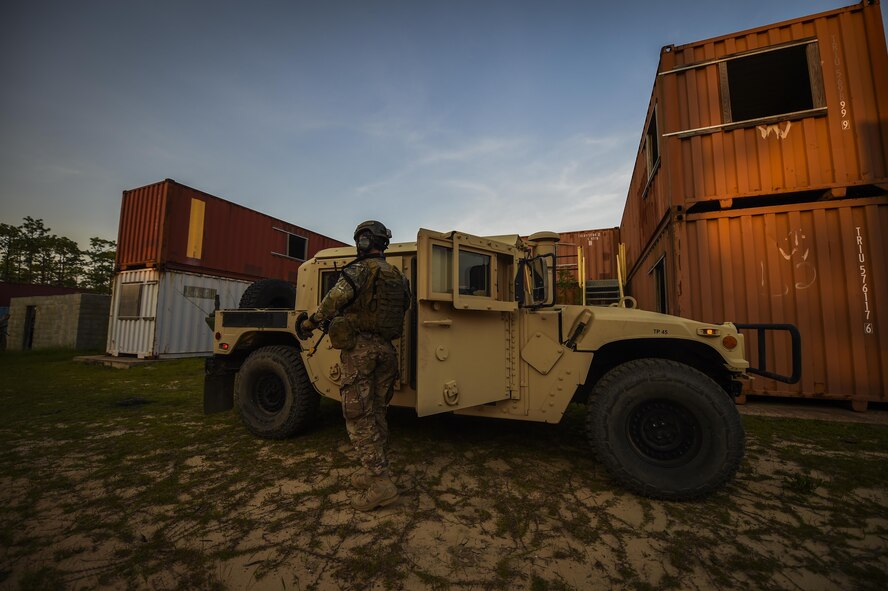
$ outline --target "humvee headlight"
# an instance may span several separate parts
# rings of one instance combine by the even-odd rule
[[[227,351],[229,348],[229,344],[227,343],[220,343],[220,349]]]
[[[719,329],[715,328],[700,328],[697,330],[697,334],[704,337],[715,337],[720,335]]]
[[[221,340],[222,334],[221,336],[221,332],[216,332],[215,335],[214,334],[216,340]]]
[[[722,339],[722,343],[725,348],[729,350],[732,350],[737,347],[738,341],[736,337],[732,335],[727,335]]]

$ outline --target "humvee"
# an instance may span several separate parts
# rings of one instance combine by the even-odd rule
[[[557,233],[541,232],[530,236],[480,237],[457,231],[445,233],[421,229],[415,242],[390,245],[384,256],[408,277],[414,297],[402,337],[394,343],[401,367],[392,405],[413,408],[420,417],[446,412],[480,417],[558,423],[571,402],[586,404],[586,437],[614,480],[636,493],[654,498],[687,500],[711,493],[732,479],[744,454],[744,430],[734,402],[750,367],[744,355],[744,337],[732,323],[709,324],[623,306],[588,307],[555,302]],[[286,438],[310,428],[321,396],[339,400],[340,358],[323,333],[301,341],[294,326],[301,311],[312,312],[337,279],[340,269],[357,255],[354,247],[323,250],[299,267],[294,306],[288,309],[269,307],[216,311],[210,323],[214,331],[214,352],[206,363],[204,406],[207,413],[235,408],[247,429],[259,437]],[[252,292],[246,298],[252,306],[262,299]],[[266,280],[260,287],[279,288],[273,281]]]

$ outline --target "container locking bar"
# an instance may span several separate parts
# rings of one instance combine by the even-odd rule
[[[757,330],[758,344],[758,367],[750,367],[747,372],[793,385],[799,381],[801,374],[801,339],[799,330],[794,324],[753,323],[745,324],[734,323],[737,329]],[[769,331],[779,331],[787,331],[791,338],[792,373],[788,376],[772,372],[767,370],[767,349],[766,338]]]

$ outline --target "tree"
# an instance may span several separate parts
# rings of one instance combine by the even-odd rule
[[[46,274],[44,269],[45,259],[43,252],[48,243],[49,229],[45,227],[42,219],[35,219],[27,215],[19,228],[21,239],[22,266],[20,280],[26,283],[46,283]]]
[[[66,237],[59,237],[53,236],[52,244],[53,256],[53,265],[51,281],[54,284],[69,287],[78,287],[84,272],[84,253],[76,242]]]
[[[98,293],[106,293],[110,294],[116,254],[116,242],[95,237],[91,237],[90,242],[90,248],[84,253],[87,261],[85,269],[83,286]]]
[[[4,223],[0,223],[0,279],[7,282],[18,281],[21,267],[20,253],[21,233],[18,227]]]
[[[116,242],[95,237],[90,239],[90,248],[85,251],[80,249],[78,244],[69,238],[52,234],[50,228],[46,227],[42,219],[37,219],[27,216],[19,227],[0,222],[0,280],[4,281],[75,287],[92,290],[101,293],[110,293],[110,286],[114,268]]]

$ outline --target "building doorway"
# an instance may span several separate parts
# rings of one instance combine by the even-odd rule
[[[26,306],[24,324],[22,350],[32,350],[36,318],[37,306],[30,305]]]

